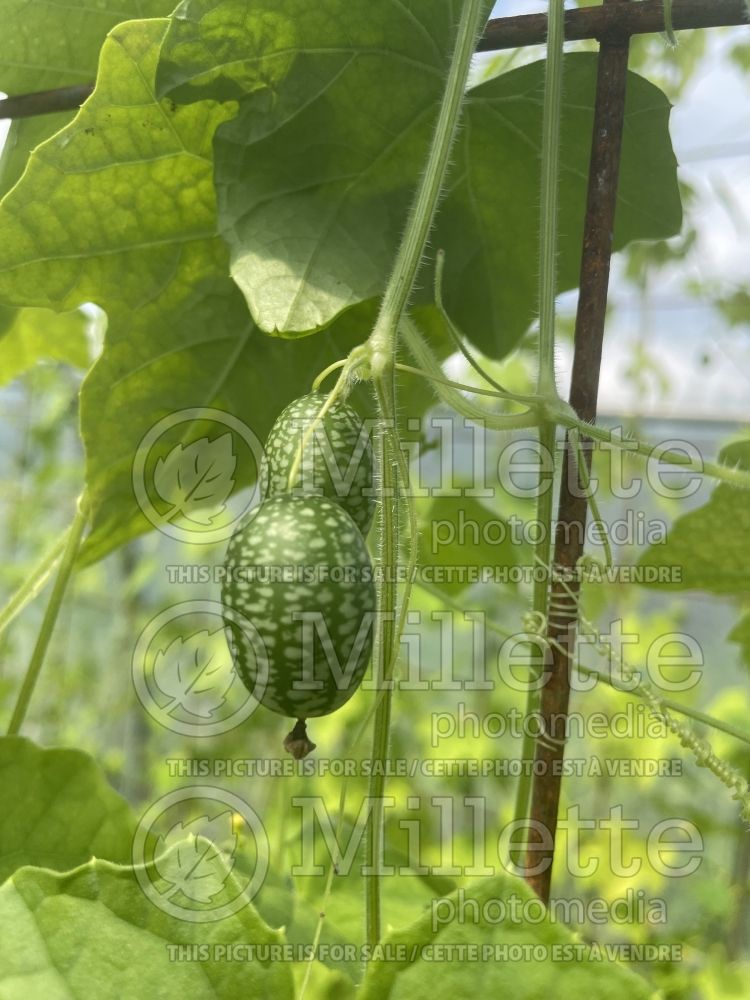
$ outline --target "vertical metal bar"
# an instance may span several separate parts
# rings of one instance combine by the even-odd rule
[[[576,602],[569,597],[579,592],[573,572],[584,548],[587,505],[580,480],[576,453],[566,441],[560,490],[554,557],[555,570],[569,577],[564,584],[552,580],[547,637],[563,649],[552,646],[550,676],[542,692],[541,709],[546,735],[537,740],[535,778],[532,789],[530,838],[537,848],[528,852],[526,861],[527,881],[546,903],[549,899],[561,787],[561,765],[565,750],[565,732],[570,690],[570,664],[575,644],[577,615]],[[610,267],[627,78],[628,40],[601,43],[598,64],[598,75],[576,323],[570,403],[582,420],[593,421],[596,417],[601,358]],[[589,467],[591,463],[590,440],[581,440]]]

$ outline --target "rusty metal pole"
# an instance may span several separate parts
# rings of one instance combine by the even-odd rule
[[[567,582],[552,581],[547,637],[554,642],[549,679],[542,691],[540,709],[546,734],[537,741],[529,837],[535,845],[526,858],[527,881],[543,901],[549,900],[561,787],[561,779],[570,688],[570,665],[576,641],[577,603],[570,595],[579,593],[574,571],[584,548],[587,503],[578,472],[577,456],[567,439],[563,462],[553,564]],[[596,412],[615,213],[626,88],[629,36],[618,33],[615,38],[602,40],[600,49],[580,278],[570,402],[576,412],[584,421],[594,421]],[[591,441],[580,439],[590,469]],[[605,5],[619,6],[619,0],[604,0]]]

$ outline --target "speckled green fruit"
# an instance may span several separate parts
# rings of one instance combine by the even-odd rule
[[[323,495],[342,506],[365,535],[369,530],[374,514],[372,446],[357,412],[348,403],[336,402],[315,427],[308,441],[294,482],[290,484],[289,478],[304,433],[317,416],[326,399],[322,393],[312,393],[295,400],[284,409],[277,419],[268,437],[260,476],[263,497],[271,497],[290,492]]]
[[[299,719],[327,715],[345,703],[359,687],[371,656],[376,600],[371,561],[363,537],[352,519],[343,508],[322,495],[296,496],[287,494],[264,500],[233,535],[227,550],[222,598],[228,641],[236,670],[247,687],[264,706],[281,715]],[[237,627],[238,615],[250,624],[250,630]]]

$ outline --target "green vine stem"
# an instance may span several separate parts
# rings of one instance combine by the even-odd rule
[[[624,438],[604,428],[589,423],[566,412],[560,412],[559,421],[564,427],[577,429],[583,436],[612,445],[617,448],[646,458],[658,457],[661,462],[680,467],[745,490],[750,490],[750,474],[748,470],[701,459],[696,460],[686,453],[663,449],[652,444],[631,438]]]
[[[473,403],[462,394],[452,381],[446,378],[440,366],[422,336],[413,319],[405,315],[401,321],[400,328],[403,338],[419,367],[416,371],[435,385],[435,389],[440,399],[465,417],[483,423],[490,429],[505,431],[537,426],[539,419],[537,412],[531,409],[515,414],[497,414]],[[514,402],[538,402],[537,397],[510,396],[501,398],[509,398]],[[501,395],[491,390],[479,390],[479,394]],[[473,387],[465,386],[465,391],[478,392]]]
[[[341,852],[342,835],[345,814],[349,775],[345,774],[342,779],[340,787],[338,811],[335,830],[334,845],[326,880],[319,906],[319,914],[309,955],[299,993],[298,1000],[304,999],[312,972],[326,917],[327,908],[333,885],[334,876],[337,874],[342,857]],[[383,699],[387,692],[382,689],[376,691],[376,695],[361,720],[353,738],[349,741],[342,755],[343,759],[352,759],[356,751]],[[285,846],[282,835],[281,840],[282,847]]]
[[[7,602],[0,612],[0,634],[4,631],[21,611],[38,595],[47,581],[66,546],[71,530],[70,524],[51,548],[38,562],[18,589]]]
[[[426,164],[373,330],[364,348],[378,403],[382,449],[381,482],[381,522],[379,544],[381,578],[378,584],[378,606],[375,665],[378,684],[383,684],[385,691],[376,710],[373,732],[372,760],[384,762],[388,751],[391,708],[390,680],[397,650],[397,589],[394,571],[398,560],[398,515],[396,509],[401,494],[400,475],[401,460],[395,427],[396,413],[394,379],[394,366],[398,332],[415,280],[438,203],[458,124],[471,61],[488,6],[487,0],[464,0],[446,85]],[[367,943],[373,946],[381,939],[380,869],[383,838],[383,800],[385,784],[383,768],[374,768],[369,790],[371,807],[368,817],[366,839],[367,866],[365,911]]]
[[[600,512],[594,489],[592,489],[590,476],[585,454],[580,439],[580,435],[576,429],[570,429],[568,437],[572,448],[575,452],[580,480],[589,506],[592,514],[592,521],[598,528],[605,554],[605,565],[609,567],[613,565],[613,557],[606,525]]]
[[[540,215],[539,334],[539,365],[537,387],[540,396],[557,396],[554,366],[557,233],[560,127],[563,71],[564,9],[563,0],[550,0],[549,4],[542,134]]]
[[[534,558],[537,563],[545,566],[549,564],[551,545],[551,528],[553,512],[552,469],[544,470],[543,461],[539,468],[538,484],[540,489],[536,505],[537,524],[544,526],[534,547]],[[516,789],[515,820],[519,821],[527,818],[531,791],[531,769],[522,766]],[[547,574],[534,577],[532,597],[532,607],[535,613],[547,616],[548,581]],[[539,430],[540,455],[554,455],[556,425],[544,421]],[[521,754],[522,761],[533,761],[536,741],[530,727],[526,727]],[[539,708],[540,694],[537,685],[531,685],[527,694],[525,712],[527,716],[536,714]]]
[[[392,439],[382,428],[380,437],[381,453],[381,474],[380,528],[378,540],[378,568],[381,574],[378,589],[377,641],[373,660],[376,692],[381,693],[375,713],[371,759],[383,763],[387,759],[390,729],[397,592],[395,572],[398,548],[398,515],[396,510],[399,476],[397,459],[392,450]],[[380,876],[384,832],[383,828],[385,768],[373,768],[369,784],[370,811],[368,817],[366,841],[366,940],[373,947],[379,942],[381,933]],[[380,413],[393,413],[391,394],[384,379],[377,379],[375,383]]]
[[[552,398],[479,388],[454,382],[446,377],[412,319],[405,316],[400,325],[400,331],[419,367],[399,366],[404,370],[427,379],[433,384],[440,399],[468,419],[483,423],[490,430],[507,431],[537,426],[543,418],[568,429],[576,430],[580,435],[647,459],[657,457],[662,463],[681,467],[738,488],[750,490],[750,470],[692,457],[685,453],[659,447],[652,443],[621,435],[615,431],[590,423],[578,416],[568,403],[556,396]],[[493,397],[527,405],[527,412],[514,414],[498,414],[471,402],[462,392]]]
[[[395,341],[399,323],[410,297],[439,200],[460,116],[471,61],[483,26],[488,5],[486,0],[464,0],[446,86],[426,164],[394,265],[369,342],[371,353],[371,371],[373,379],[379,377],[393,361]]]
[[[404,523],[408,525],[408,546],[406,550],[407,563],[396,628],[394,633],[392,654],[394,669],[398,659],[401,639],[405,626],[418,558],[418,520],[415,506],[409,493],[410,478],[408,462],[405,457],[396,421],[393,421],[386,429],[390,442],[391,453],[396,459],[398,475],[398,499],[399,525]],[[394,395],[394,412],[395,410],[395,393]]]
[[[11,719],[7,735],[17,735],[22,725],[37,681],[39,676],[69,580],[72,574],[79,547],[88,519],[88,504],[84,495],[79,501],[77,511],[68,534],[58,571],[37,639]]]
[[[393,416],[395,412],[395,381],[392,374],[390,379],[378,379],[374,382],[380,414],[389,416],[380,420],[380,441],[381,450],[380,529],[378,539],[378,565],[381,575],[378,588],[378,627],[376,648],[373,660],[377,698],[374,715],[372,760],[385,762],[388,752],[394,674],[399,652],[400,640],[405,624],[417,555],[417,530],[416,513],[408,495],[409,474]],[[371,808],[368,816],[366,846],[366,923],[368,944],[375,945],[379,941],[382,927],[380,904],[380,867],[383,851],[383,809],[385,786],[385,769],[373,768],[368,791]],[[400,505],[405,505],[409,527],[409,543],[406,580],[399,607],[397,577],[400,532],[402,519]]]

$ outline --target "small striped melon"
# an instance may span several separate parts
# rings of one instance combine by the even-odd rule
[[[371,525],[375,506],[373,491],[373,462],[372,445],[359,415],[348,403],[337,401],[313,429],[293,484],[288,481],[305,431],[316,418],[326,399],[324,394],[316,392],[296,399],[282,411],[271,430],[267,441],[260,475],[262,496],[271,497],[289,492],[323,495],[342,506],[366,536]]]
[[[235,667],[245,685],[263,705],[276,713],[300,720],[329,714],[344,704],[359,687],[372,653],[376,599],[371,560],[363,538],[355,522],[341,506],[324,496],[283,494],[264,500],[235,532],[228,546],[222,595],[223,606],[233,614],[225,615],[226,632]],[[244,629],[237,625],[238,615],[248,623]]]

